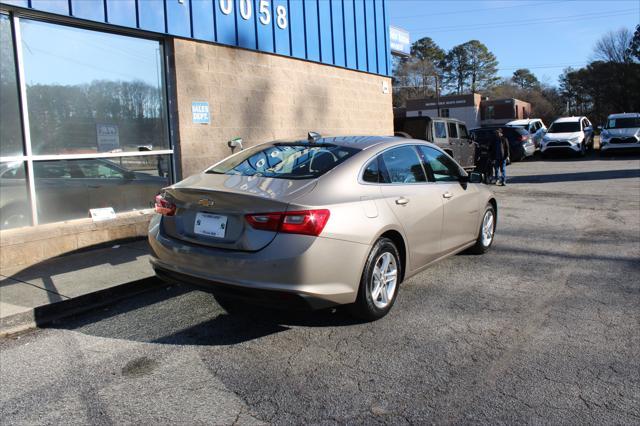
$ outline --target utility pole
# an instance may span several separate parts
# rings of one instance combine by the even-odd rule
[[[434,74],[435,80],[435,87],[436,99],[437,117],[440,117],[439,95],[439,79],[437,74]]]

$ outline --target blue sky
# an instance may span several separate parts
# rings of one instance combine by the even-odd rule
[[[490,0],[389,0],[390,24],[409,30],[412,42],[424,36],[429,36],[445,50],[472,39],[479,39],[495,54],[499,62],[499,76],[510,76],[516,68],[529,68],[541,81],[556,85],[558,77],[566,66],[581,67],[592,57],[594,44],[606,32],[624,27],[633,30],[640,21],[640,0]]]

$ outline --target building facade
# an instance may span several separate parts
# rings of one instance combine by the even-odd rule
[[[481,103],[481,125],[498,125],[505,124],[510,121],[521,119],[531,118],[531,104],[527,102],[512,98],[507,99],[486,100]]]
[[[469,129],[483,126],[504,124],[513,120],[531,117],[531,105],[527,102],[512,98],[491,100],[476,93],[465,95],[453,95],[420,99],[407,100],[406,117],[428,116],[433,117],[450,117],[464,121]]]
[[[481,102],[482,98],[480,94],[475,93],[473,94],[444,96],[437,98],[416,99],[407,101],[406,116],[409,117],[428,116],[433,117],[449,117],[458,119],[465,122],[469,128],[479,127]]]
[[[311,130],[324,134],[393,134],[387,0],[0,0],[1,76],[0,143],[0,247],[2,268],[22,266],[86,246],[145,234],[154,196],[161,188],[201,170],[232,153],[226,141],[241,137],[245,148],[269,140],[303,137]]]

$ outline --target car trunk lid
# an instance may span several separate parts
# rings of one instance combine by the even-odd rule
[[[316,179],[295,180],[249,176],[202,173],[186,179],[166,189],[167,195],[176,206],[175,215],[163,217],[163,230],[168,236],[189,242],[222,249],[245,251],[257,251],[268,245],[275,237],[277,232],[251,228],[245,219],[245,214],[260,213],[284,212],[293,200],[311,191],[316,184]]]

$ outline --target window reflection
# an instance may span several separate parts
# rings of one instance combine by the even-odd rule
[[[0,164],[0,229],[7,229],[30,225],[30,210],[25,173],[24,162],[9,162]]]
[[[122,212],[150,208],[155,196],[161,189],[169,184],[170,164],[170,156],[142,156],[140,157],[124,157],[104,159],[92,159],[41,161],[34,162],[34,171],[39,223],[44,223],[89,217],[89,210],[94,208],[113,207],[116,212]]]
[[[21,25],[32,147],[33,154],[69,154],[169,149],[164,96],[162,88],[162,56],[159,42],[23,19]]]
[[[23,140],[19,107],[18,89],[11,26],[10,20],[8,16],[0,14],[0,131],[0,156],[15,156],[23,154],[22,143]]]

